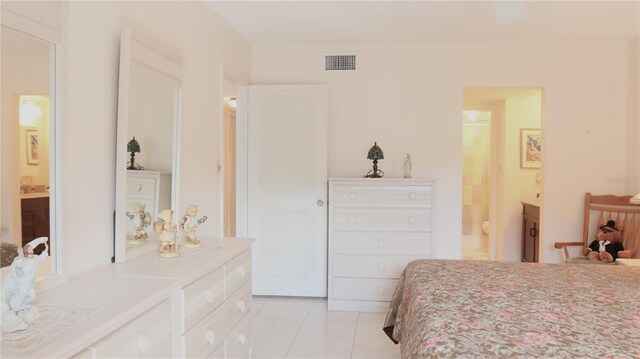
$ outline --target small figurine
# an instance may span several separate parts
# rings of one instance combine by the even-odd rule
[[[158,239],[159,243],[159,256],[166,258],[176,257],[180,255],[178,250],[177,237],[177,229],[173,222],[173,211],[170,209],[165,209],[158,214],[159,220],[154,223],[154,232],[159,233]]]
[[[151,224],[152,220],[150,213],[145,211],[145,203],[135,202],[133,205],[133,215],[128,212],[125,214],[134,222],[134,230],[127,237],[128,244],[135,245],[145,244],[148,235],[145,228]]]
[[[207,219],[207,215],[197,220],[198,205],[190,205],[187,207],[186,214],[182,218],[180,223],[180,227],[186,232],[186,240],[183,247],[192,248],[198,248],[201,246],[200,242],[196,237],[195,233],[198,225],[204,223]]]
[[[412,164],[410,155],[407,152],[407,156],[406,158],[403,166],[404,172],[404,178],[411,178],[412,176],[411,171],[412,173]]]
[[[29,323],[34,322],[39,316],[38,310],[30,304],[36,298],[35,285],[35,279],[38,262],[44,260],[48,255],[48,250],[47,237],[40,237],[31,241],[22,248],[18,248],[18,255],[14,260],[9,271],[2,282],[1,305],[1,332],[13,332],[23,330],[27,328]],[[46,249],[39,255],[34,255],[34,249],[43,243]]]

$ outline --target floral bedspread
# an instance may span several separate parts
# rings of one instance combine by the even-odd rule
[[[384,326],[385,332],[396,342],[400,342],[402,358],[460,357],[475,358],[517,357],[525,358],[640,358],[640,266],[606,265],[602,266],[442,260],[417,260],[408,264],[394,293]]]

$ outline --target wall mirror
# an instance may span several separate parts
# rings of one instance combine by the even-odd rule
[[[0,211],[0,239],[1,243],[0,260],[3,278],[20,249],[39,237],[47,237],[48,255],[42,253],[46,247],[41,243],[33,249],[39,258],[35,277],[37,290],[43,290],[67,282],[62,269],[60,231],[60,202],[59,198],[60,178],[60,90],[59,75],[61,66],[59,46],[60,35],[58,29],[60,8],[58,4],[48,4],[45,9],[18,6],[14,3],[2,3],[1,43],[1,92],[0,155],[0,195],[2,199]]]
[[[178,200],[178,160],[181,106],[181,78],[182,72],[181,59],[170,51],[132,33],[130,29],[124,29],[121,37],[117,133],[116,174],[116,198],[114,244],[114,261],[119,263],[157,249],[157,234],[153,230],[153,222],[157,220],[159,211],[171,208],[174,212],[174,223],[177,218]]]

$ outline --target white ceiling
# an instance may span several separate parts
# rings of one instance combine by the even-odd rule
[[[640,37],[640,1],[626,1],[374,1],[205,1],[217,14],[251,44],[272,43],[328,43],[353,42],[486,41],[581,40],[628,39]],[[518,9],[523,11],[521,18]]]

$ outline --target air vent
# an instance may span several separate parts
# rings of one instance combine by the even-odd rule
[[[345,71],[352,70],[350,71],[356,70],[356,55],[325,55],[325,71]]]

